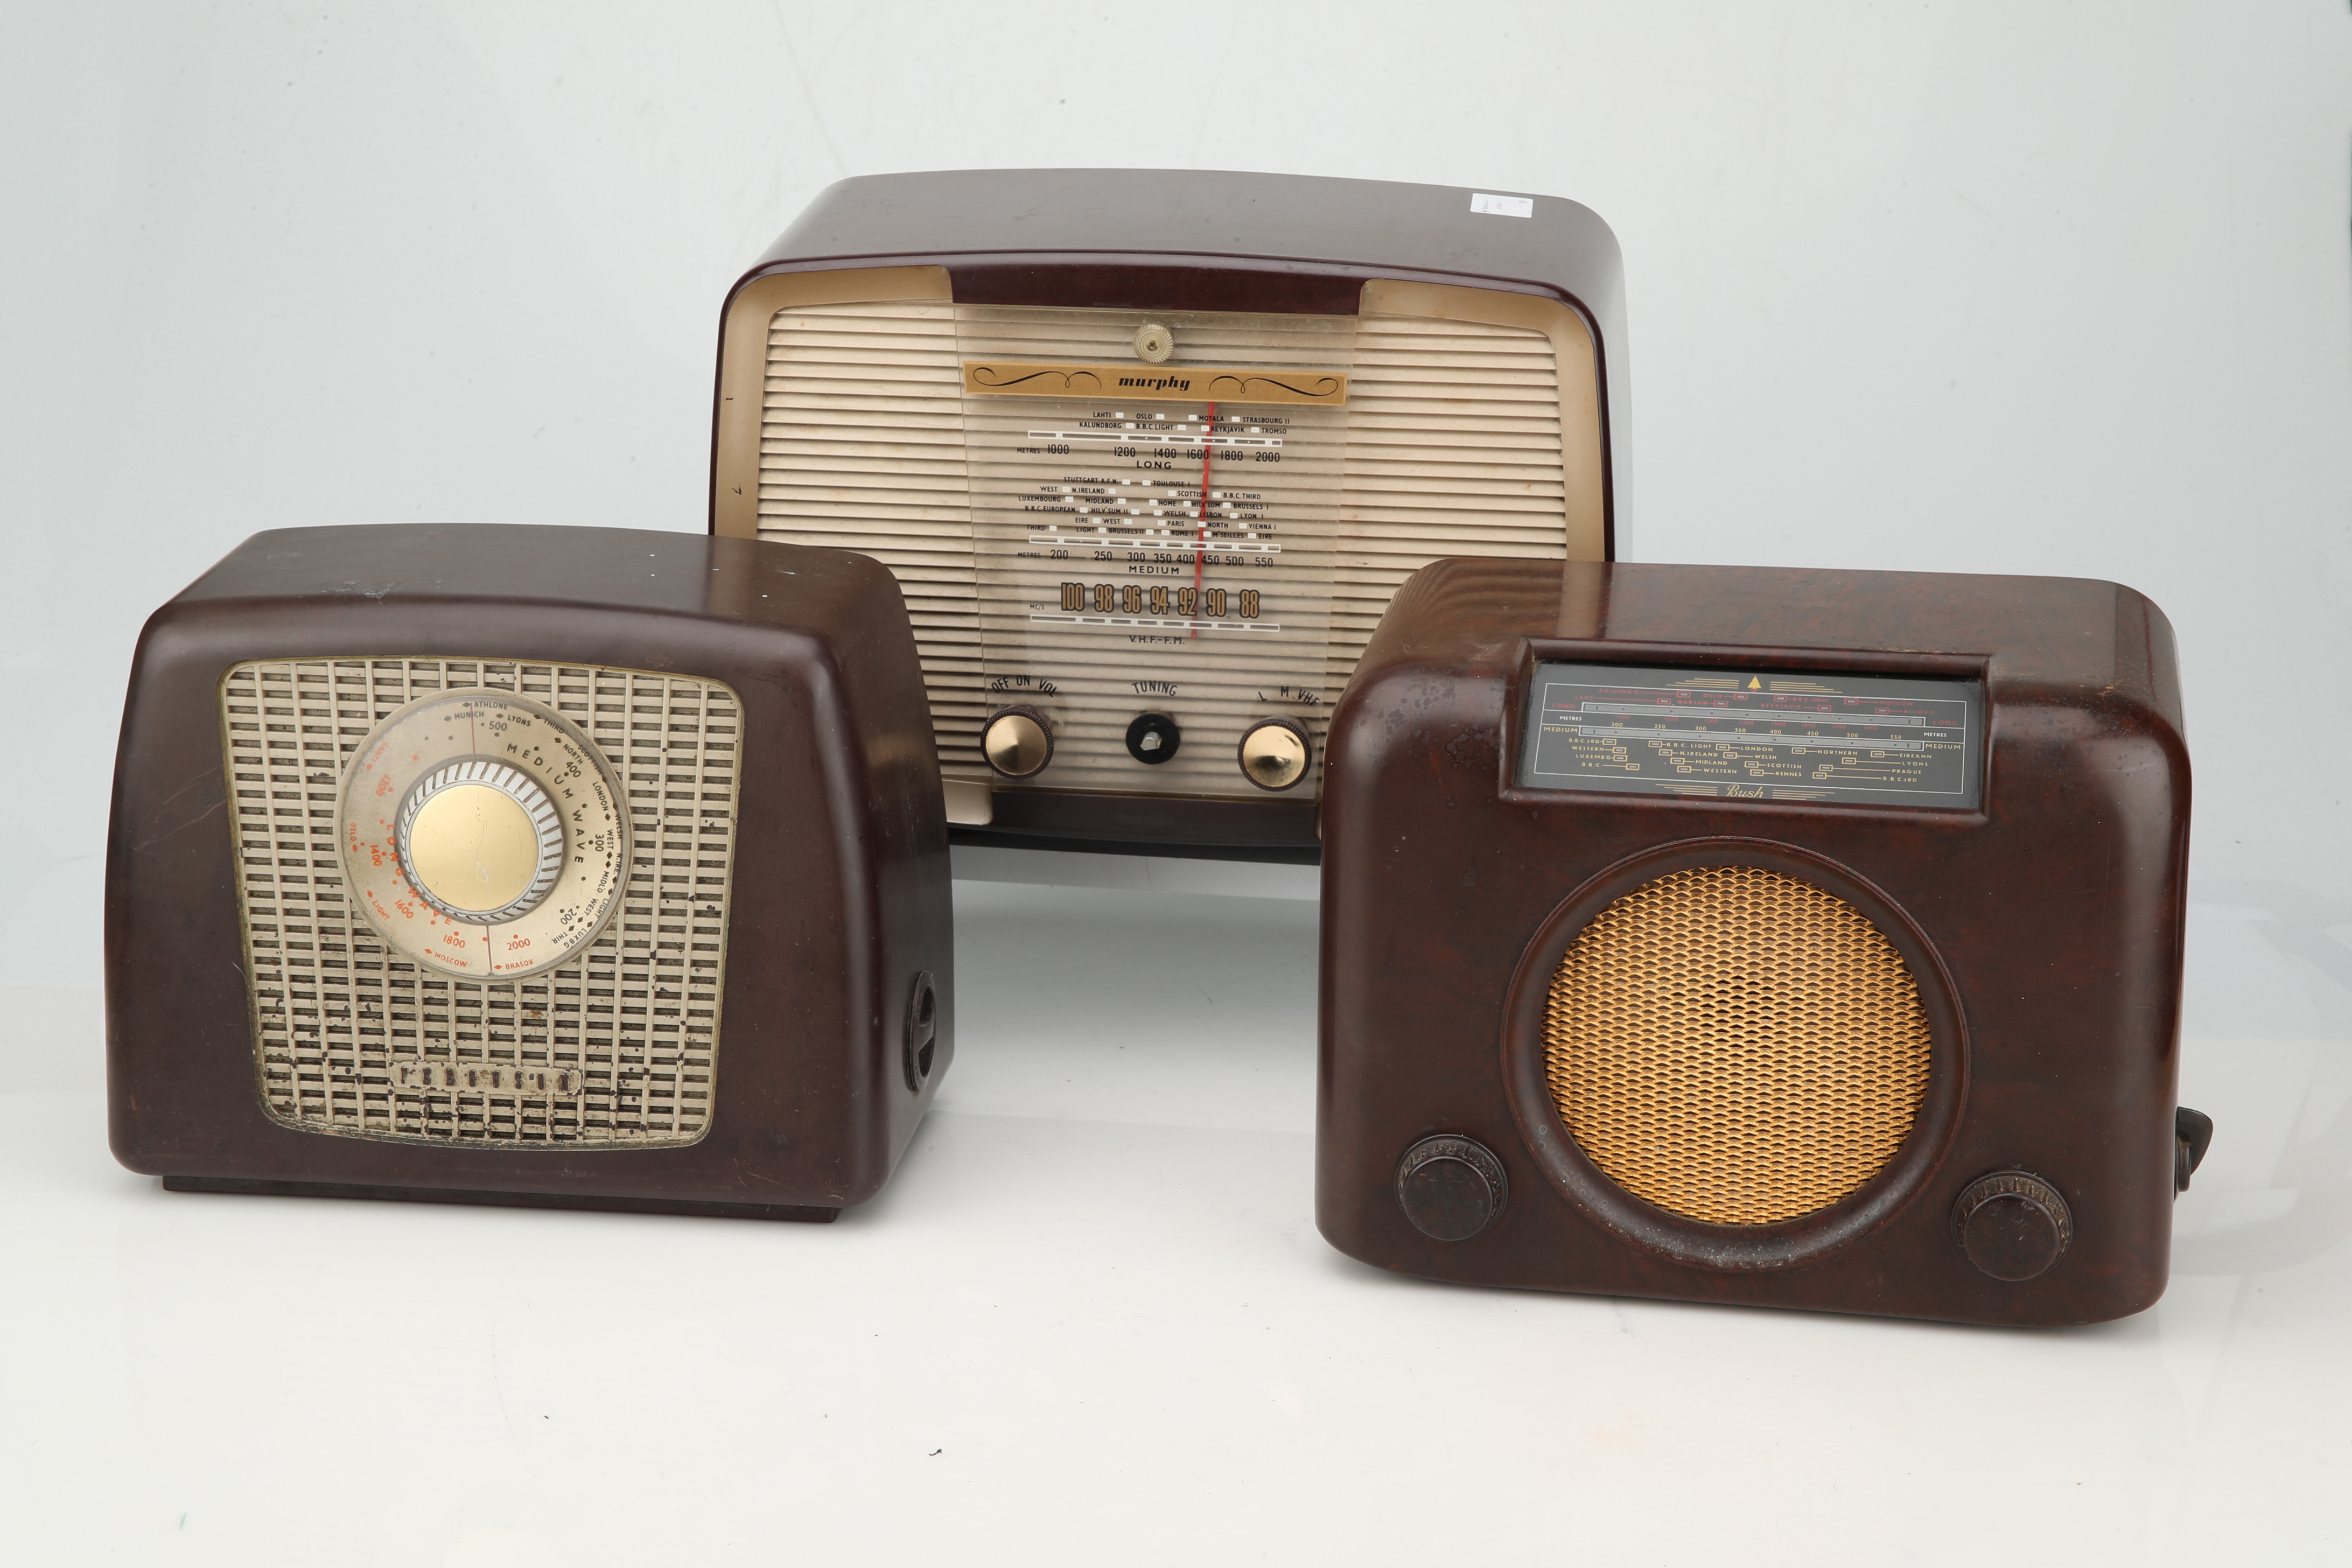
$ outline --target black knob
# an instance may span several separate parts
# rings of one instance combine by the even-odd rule
[[[1172,760],[1181,743],[1181,731],[1175,721],[1165,714],[1148,712],[1134,718],[1125,733],[1126,748],[1138,762],[1154,765]]]
[[[1439,1134],[1421,1140],[1407,1150],[1399,1165],[1396,1179],[1397,1198],[1407,1217],[1423,1234],[1445,1242],[1467,1240],[1486,1229],[1501,1211],[1507,1200],[1507,1181],[1502,1164],[1490,1151],[1470,1138]]]
[[[931,1073],[936,1051],[937,1020],[937,993],[932,975],[927,971],[917,973],[911,984],[905,1017],[903,1042],[903,1064],[908,1088],[919,1090]]]
[[[1952,1211],[1957,1238],[1969,1258],[1981,1271],[1997,1279],[2016,1282],[2032,1279],[2047,1271],[2063,1256],[2072,1239],[2073,1221],[2067,1204],[2052,1184],[2021,1170],[2009,1170],[1980,1176],[1962,1192]]]
[[[2210,1117],[2185,1106],[2176,1107],[2175,1137],[2175,1184],[2177,1193],[2188,1191],[2192,1174],[2201,1163],[2210,1147],[2215,1127]]]

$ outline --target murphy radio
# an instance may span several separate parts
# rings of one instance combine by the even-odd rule
[[[1415,568],[1448,553],[1604,562],[1622,548],[1611,469],[1627,419],[1621,265],[1614,237],[1592,212],[1568,200],[1360,181],[1216,173],[1094,170],[940,173],[850,179],[825,190],[733,290],[723,312],[710,521],[717,534],[853,548],[884,561],[903,584],[917,627],[952,824],[1032,842],[1101,841],[1312,858],[1327,716],[1391,593]]]
[[[2171,628],[2147,599],[2114,583],[2039,578],[1454,560],[1426,569],[1398,595],[1334,719],[1325,830],[1318,1223],[1340,1250],[1402,1272],[1458,1281],[1994,1322],[2079,1324],[2140,1310],[2165,1289],[2173,1196],[2205,1150],[2210,1121],[2175,1104],[2190,782]]]
[[[919,666],[900,594],[878,564],[842,552],[587,527],[387,527],[291,529],[256,535],[150,618],[135,655],[117,763],[106,898],[110,1110],[116,1156],[173,1189],[407,1198],[823,1219],[879,1189],[916,1126],[953,1050],[946,829]]]

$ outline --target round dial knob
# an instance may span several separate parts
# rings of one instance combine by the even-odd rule
[[[1424,1138],[1409,1148],[1400,1162],[1395,1184],[1400,1205],[1411,1223],[1427,1237],[1447,1242],[1468,1240],[1490,1226],[1507,1202],[1507,1178],[1500,1163],[1486,1146],[1471,1139],[1450,1134]]]
[[[1000,710],[987,720],[982,739],[984,758],[994,771],[1008,777],[1024,778],[1042,771],[1052,757],[1054,746],[1053,730],[1042,713],[1024,705]]]
[[[1278,718],[1261,721],[1244,732],[1238,752],[1240,769],[1252,784],[1269,791],[1288,790],[1307,775],[1312,747],[1304,728],[1292,720]]]
[[[1126,749],[1135,760],[1149,765],[1157,765],[1173,760],[1181,743],[1181,730],[1175,720],[1166,714],[1149,712],[1138,716],[1129,723],[1125,737]]]
[[[1156,363],[1165,362],[1174,351],[1173,332],[1166,326],[1159,323],[1146,323],[1137,329],[1132,337],[1132,345],[1138,357],[1145,362]]]
[[[409,788],[396,818],[395,837],[400,863],[418,894],[439,911],[457,921],[484,925],[505,923],[540,904],[552,889],[562,868],[565,840],[561,818],[544,789],[527,774],[493,758],[475,756],[446,763],[426,773]]]
[[[2071,1210],[2053,1184],[2020,1169],[1992,1173],[1973,1182],[1960,1194],[1952,1215],[1957,1237],[1969,1258],[1980,1270],[1995,1279],[2014,1283],[2033,1279],[2053,1267],[2071,1242],[2073,1227]]]

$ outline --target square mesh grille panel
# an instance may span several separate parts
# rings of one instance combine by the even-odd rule
[[[719,682],[602,667],[395,658],[248,662],[230,670],[220,687],[255,1043],[263,1103],[275,1120],[308,1131],[430,1143],[640,1147],[693,1142],[708,1131],[715,1084],[731,872],[740,721],[736,693]],[[592,739],[623,784],[633,829],[628,885],[617,913],[575,962],[513,982],[470,981],[420,967],[387,943],[347,904],[335,836],[341,772],[377,722],[414,698],[469,688],[510,692],[559,712]]]
[[[1675,1214],[1718,1225],[1763,1225],[1811,1214],[1853,1193],[1886,1164],[1911,1130],[1928,1083],[1931,1030],[1914,980],[1900,954],[1863,912],[1822,889],[1759,867],[1702,867],[1668,874],[1618,899],[1590,923],[1564,953],[1549,993],[1545,1037],[1547,1078],[1568,1131],[1603,1173],[1641,1198]]]

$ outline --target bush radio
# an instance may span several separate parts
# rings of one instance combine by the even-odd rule
[[[256,535],[150,619],[136,651],[118,758],[107,879],[107,982],[111,1142],[121,1162],[181,1190],[323,1194],[825,1220],[881,1187],[927,1104],[953,1049],[946,832],[919,668],[901,595],[886,570],[855,554],[728,539],[590,528],[393,526],[285,530]]]
[[[1621,268],[1615,239],[1596,215],[1570,201],[1362,181],[1195,172],[1091,170],[939,173],[849,179],[824,191],[730,295],[721,328],[710,517],[715,534],[857,549],[889,564],[906,589],[922,652],[952,820],[961,836],[1018,842],[1100,843],[1312,861],[1325,717],[1391,595],[1412,570],[1446,553],[1607,561],[1622,546],[1610,460],[1627,419]]]
[[[1399,592],[1333,718],[1324,826],[1318,1225],[1342,1252],[1405,1273],[1455,1281],[2003,1323],[2068,1324],[2116,1318],[2152,1304],[2166,1284],[2172,1204],[2211,1127],[2174,1103],[2189,789],[2171,629],[2154,605],[2117,584],[2063,579],[1454,560],[1428,567]]]

